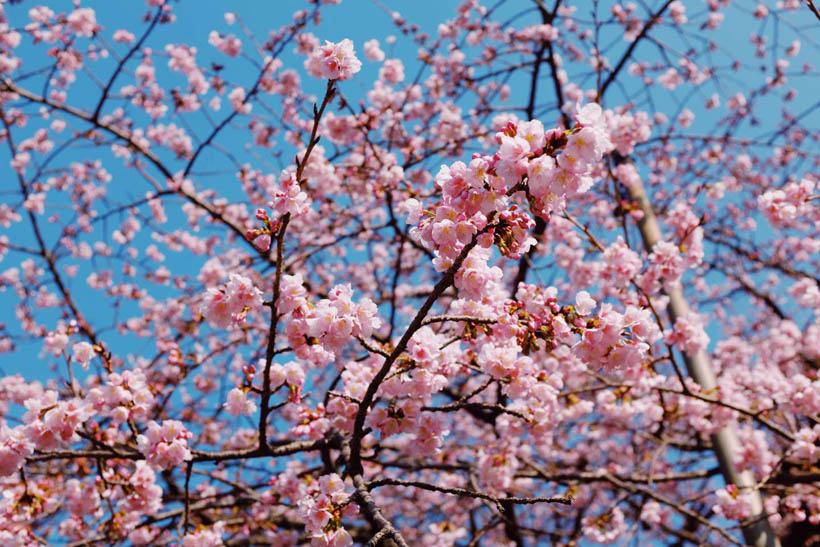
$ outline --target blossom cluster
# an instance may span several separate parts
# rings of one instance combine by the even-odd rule
[[[248,394],[246,390],[239,388],[235,388],[227,393],[227,400],[224,407],[229,414],[233,416],[248,415],[252,415],[256,410],[256,405],[254,401],[248,398]]]
[[[26,400],[24,404],[27,411],[23,417],[25,435],[30,439],[35,448],[42,450],[58,448],[76,439],[76,429],[94,414],[93,409],[89,403],[79,398],[73,398],[66,400],[59,400],[57,392],[48,389],[38,397],[33,397]]]
[[[262,305],[263,300],[261,291],[257,288],[249,278],[238,274],[230,274],[229,282],[221,289],[209,288],[203,300],[201,312],[211,325],[218,328],[226,328],[234,324],[241,324],[249,312],[256,310]]]
[[[417,198],[410,198],[403,203],[408,223],[416,225],[412,230],[422,242],[436,253],[435,267],[441,271],[447,269],[464,246],[477,236],[478,246],[486,248],[495,244],[503,255],[517,259],[536,242],[528,234],[534,223],[532,217],[517,206],[512,198],[519,191],[525,191],[529,208],[535,215],[548,219],[552,211],[565,207],[566,199],[589,191],[598,174],[600,161],[603,155],[615,149],[631,150],[632,145],[649,137],[645,130],[630,131],[641,117],[603,111],[597,103],[590,103],[574,111],[575,126],[570,130],[553,129],[546,132],[541,121],[509,122],[495,137],[499,150],[492,156],[475,155],[468,165],[460,161],[441,168],[435,179],[442,193],[441,202],[427,210]]]
[[[342,517],[356,510],[350,503],[350,495],[347,491],[344,481],[336,473],[319,477],[315,487],[299,500],[299,508],[300,516],[304,520],[307,535],[311,538],[311,545],[318,547],[348,547],[353,544],[352,538],[342,525]]]
[[[757,204],[759,209],[774,227],[792,226],[800,218],[812,214],[818,219],[818,208],[811,203],[810,199],[816,199],[815,192],[816,182],[808,178],[804,178],[797,182],[790,182],[781,189],[768,190],[758,197]]]
[[[145,433],[137,436],[138,448],[148,462],[156,469],[167,469],[178,466],[192,458],[192,454],[187,445],[187,440],[194,436],[181,422],[174,420],[164,420],[161,425],[154,421],[150,421]]]
[[[362,65],[355,54],[353,43],[350,39],[344,39],[337,43],[326,41],[324,45],[315,48],[305,62],[305,68],[310,74],[318,78],[330,80],[347,80],[360,71]]]
[[[297,357],[318,363],[331,360],[333,354],[338,354],[353,338],[360,337],[368,338],[381,324],[376,305],[367,297],[361,299],[358,303],[353,301],[353,290],[349,284],[335,286],[328,292],[328,297],[313,303],[307,301],[302,275],[283,275],[280,296],[276,304],[278,311],[283,314],[289,314],[285,330],[290,346]]]

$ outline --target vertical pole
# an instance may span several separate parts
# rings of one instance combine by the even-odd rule
[[[752,475],[747,471],[740,472],[735,468],[733,456],[738,452],[740,445],[732,422],[731,423],[711,436],[714,451],[717,457],[722,474],[727,484],[733,484],[742,490],[751,492],[750,500],[753,521],[742,527],[745,542],[756,547],[779,547],[780,544],[764,515],[762,500]],[[638,225],[645,248],[649,253],[657,242],[663,240],[661,230],[642,181],[638,180],[629,186],[629,194],[632,200],[640,206],[643,216]],[[702,349],[695,355],[683,354],[688,373],[705,391],[716,387],[716,377],[707,353]],[[672,325],[679,317],[686,316],[691,310],[685,298],[681,285],[677,285],[665,291],[669,298],[667,310]]]

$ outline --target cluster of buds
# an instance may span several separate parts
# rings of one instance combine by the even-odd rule
[[[260,208],[256,210],[256,218],[263,223],[263,227],[250,230],[246,232],[245,236],[247,240],[252,242],[255,247],[261,252],[266,252],[270,249],[273,235],[277,233],[279,228],[279,221],[272,221],[264,209]]]
[[[553,287],[542,289],[535,286],[522,284],[517,292],[515,301],[508,302],[506,306],[507,315],[516,321],[513,327],[518,345],[524,355],[543,349],[550,352],[562,344],[573,345],[577,340],[577,336],[583,336],[588,331],[593,331],[601,327],[600,318],[591,314],[597,303],[585,290],[577,293],[575,305],[559,305],[556,296],[558,291]]]
[[[541,341],[548,352],[554,349],[560,344],[555,335],[555,316],[561,316],[564,308],[559,307],[556,296],[557,292],[553,287],[545,290],[535,286],[522,284],[516,294],[516,300],[508,302],[506,306],[506,312],[509,317],[518,319],[514,326],[517,342],[525,356],[532,352],[541,349]]]
[[[517,260],[536,241],[527,235],[534,224],[534,219],[513,205],[510,209],[499,214],[496,225],[493,229],[493,242],[503,256]]]
[[[553,351],[558,345],[555,336],[553,324],[550,315],[544,318],[531,316],[525,309],[519,307],[518,303],[513,303],[508,306],[510,313],[517,315],[519,329],[517,333],[517,341],[521,348],[523,355],[530,355],[531,352],[541,350],[541,345],[539,341],[543,342],[545,351]]]
[[[242,372],[247,381],[247,385],[252,385],[254,378],[256,374],[257,370],[256,366],[252,364],[242,366]]]

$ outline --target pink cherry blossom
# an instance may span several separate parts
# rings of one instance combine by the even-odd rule
[[[146,461],[156,469],[167,469],[177,466],[193,458],[186,441],[193,436],[184,426],[181,422],[174,420],[164,420],[161,425],[154,421],[149,422],[146,433],[138,436],[138,444],[140,452],[145,456]]]
[[[810,3],[792,0],[736,6],[724,0],[706,0],[701,9],[682,1],[609,3],[537,2],[520,10],[472,0],[428,10],[333,0],[313,0],[291,10],[265,2],[214,11],[207,3],[146,0],[138,10],[95,10],[78,0],[63,7],[0,2],[0,133],[8,174],[0,202],[0,481],[0,545],[74,544],[207,546],[245,544],[346,546],[373,543],[428,546],[593,543],[803,544],[806,530],[820,523],[820,494],[815,483],[820,441],[820,198],[817,168],[816,44]],[[196,27],[192,12],[214,27]]]
[[[80,364],[83,368],[87,370],[91,359],[96,355],[93,346],[89,343],[85,341],[81,341],[72,345],[72,356],[73,360]]]
[[[34,449],[34,444],[28,440],[28,437],[22,426],[18,426],[12,429],[8,428],[5,424],[0,427],[0,476],[8,476],[15,472],[23,466],[26,457],[30,455]]]
[[[361,63],[356,57],[352,40],[344,39],[337,43],[326,41],[324,45],[317,48],[311,53],[305,63],[306,70],[312,75],[318,78],[333,80],[347,80],[361,70]]]
[[[69,28],[79,36],[90,37],[95,33],[98,27],[94,10],[90,8],[77,8],[68,15],[67,20]]]
[[[243,414],[248,415],[252,415],[256,410],[256,405],[253,401],[249,399],[246,392],[239,388],[234,388],[227,394],[227,401],[224,406],[227,412],[233,416],[238,416]]]
[[[380,61],[384,60],[385,56],[384,52],[380,48],[378,40],[372,39],[364,42],[364,49],[366,57],[370,61]]]
[[[672,331],[666,335],[666,341],[677,346],[691,356],[706,348],[710,340],[704,329],[702,319],[695,313],[690,313],[689,315],[677,318]]]

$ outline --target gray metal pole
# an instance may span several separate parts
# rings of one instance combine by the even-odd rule
[[[733,484],[741,489],[751,491],[750,499],[752,507],[753,522],[744,526],[742,530],[746,544],[758,547],[779,547],[780,543],[764,516],[762,501],[752,476],[748,471],[738,472],[733,463],[733,455],[737,453],[740,446],[732,422],[710,437],[725,482]],[[645,247],[649,253],[657,241],[663,240],[661,230],[642,182],[638,180],[629,187],[630,198],[639,205],[644,215],[638,224]],[[689,374],[706,391],[716,386],[716,377],[708,355],[703,349],[691,356],[683,352],[686,367]],[[680,284],[679,284],[665,292],[669,296],[668,312],[670,320],[673,325],[677,317],[685,316],[691,311]]]

